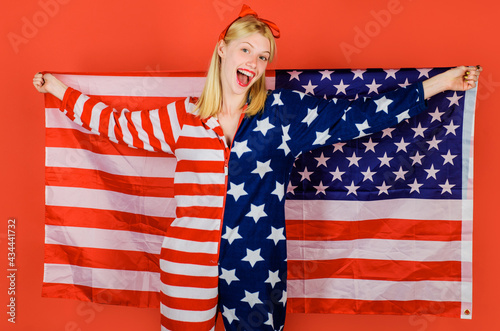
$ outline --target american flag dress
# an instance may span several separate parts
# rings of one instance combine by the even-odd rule
[[[176,218],[166,232],[160,255],[161,281],[161,330],[214,330],[218,310],[222,315],[226,330],[280,330],[284,327],[287,294],[286,287],[287,263],[284,205],[289,176],[296,157],[313,149],[377,132],[392,126],[423,111],[426,107],[421,82],[369,98],[325,100],[290,90],[278,89],[270,92],[263,110],[255,116],[242,116],[232,146],[227,146],[222,130],[216,118],[200,119],[194,111],[196,99],[188,98],[154,110],[141,111],[118,110],[69,87],[65,94],[60,108],[69,118],[86,128],[107,137],[112,141],[143,149],[174,154],[177,160],[174,182],[174,194],[176,202]]]

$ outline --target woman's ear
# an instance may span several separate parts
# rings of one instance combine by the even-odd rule
[[[218,45],[217,47],[217,51],[220,58],[223,58],[225,54],[226,48],[226,42],[225,44],[224,40],[221,40]]]

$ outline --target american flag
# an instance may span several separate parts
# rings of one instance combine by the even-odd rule
[[[446,92],[429,99],[427,111],[396,126],[366,137],[325,147],[300,156],[296,161],[287,190],[288,311],[317,313],[424,314],[468,318],[472,315],[472,159],[475,89],[467,92]],[[149,152],[115,144],[73,123],[60,113],[58,101],[46,95],[46,243],[43,295],[141,307],[159,307],[159,256],[164,230],[174,219],[173,182],[174,158],[166,154]],[[66,84],[117,108],[151,109],[183,97],[200,95],[204,80],[201,73],[149,73],[126,74],[57,74]],[[368,97],[425,79],[446,69],[434,69],[362,70],[280,70],[267,73],[267,88],[289,88],[324,98],[359,98]]]

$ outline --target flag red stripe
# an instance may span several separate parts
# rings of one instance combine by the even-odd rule
[[[367,238],[388,239],[413,240],[450,241],[461,241],[461,234],[462,222],[458,221],[426,220],[396,219],[377,219],[377,220],[343,221],[287,220],[287,238],[293,240],[350,240]]]
[[[118,230],[126,230],[157,235],[163,235],[172,222],[174,218],[145,216],[123,212],[106,210],[101,210],[86,208],[51,206],[46,206],[46,224],[53,225],[83,227]]]
[[[199,299],[177,298],[168,296],[168,299],[164,299],[163,302],[168,302],[170,308],[177,309],[196,311],[196,310],[201,311],[209,310],[217,305],[217,297],[210,299]],[[160,291],[160,298],[167,298],[167,297],[164,293]],[[193,314],[197,314],[194,311]]]
[[[45,263],[66,264],[75,265],[85,267],[113,269],[141,271],[154,272],[160,272],[159,261],[159,254],[150,254],[145,252],[103,249],[96,248],[68,246],[64,245],[45,244]]]
[[[205,277],[199,276],[179,275],[162,272],[160,274],[161,283],[176,286],[185,286],[189,287],[195,284],[200,288],[214,288],[218,286],[218,277]]]
[[[73,299],[83,301],[108,304],[146,308],[159,308],[159,298],[160,296],[158,292],[146,291],[103,289],[95,287],[90,287],[81,285],[52,283],[44,283],[42,289],[42,296],[50,298],[58,298]]]
[[[161,325],[168,330],[176,330],[191,331],[208,330],[211,326],[215,324],[215,317],[209,321],[203,322],[188,322],[190,323],[176,321],[168,318],[161,314]]]
[[[88,150],[95,153],[107,155],[137,156],[148,157],[159,157],[163,158],[167,157],[174,158],[171,154],[159,152],[153,152],[131,148],[125,145],[116,144],[111,142],[106,138],[98,135],[84,133],[77,130],[58,128],[46,128],[46,147],[59,147],[81,149]]]
[[[439,301],[425,301],[421,300],[403,301],[374,301],[347,299],[305,298],[288,298],[287,307],[287,311],[293,313],[334,313],[357,314],[385,314],[412,315],[431,314],[436,316],[451,317],[460,317],[461,311],[461,302]]]
[[[288,260],[288,280],[296,279],[347,278],[398,281],[417,281],[424,280],[447,281],[461,281],[461,261],[456,261],[430,262],[408,261],[353,259],[338,259],[334,260],[312,260],[304,261]]]
[[[45,178],[46,176],[46,185],[51,186],[80,187],[82,188],[97,189],[119,192],[132,195],[143,196],[148,196],[172,198],[174,194],[173,185],[173,178],[139,177],[117,175],[97,170],[87,169],[68,168],[50,167],[46,167]]]

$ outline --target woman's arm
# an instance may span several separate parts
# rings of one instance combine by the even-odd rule
[[[33,84],[38,91],[42,93],[50,93],[62,101],[65,93],[68,87],[55,77],[51,74],[36,73],[33,79]]]
[[[433,96],[446,90],[465,91],[475,87],[480,73],[483,70],[479,65],[474,67],[470,66],[469,67],[463,66],[457,67],[430,78],[422,82],[423,86],[425,99],[428,99]]]
[[[114,142],[123,143],[140,149],[173,153],[178,135],[174,128],[181,128],[186,114],[186,108],[190,106],[189,100],[181,100],[164,107],[147,111],[130,111],[126,109],[118,110],[103,103],[99,100],[85,95],[67,86],[52,75],[37,73],[32,81],[35,87],[40,93],[50,93],[62,101],[60,109],[65,115],[76,123],[87,129],[104,136]]]

